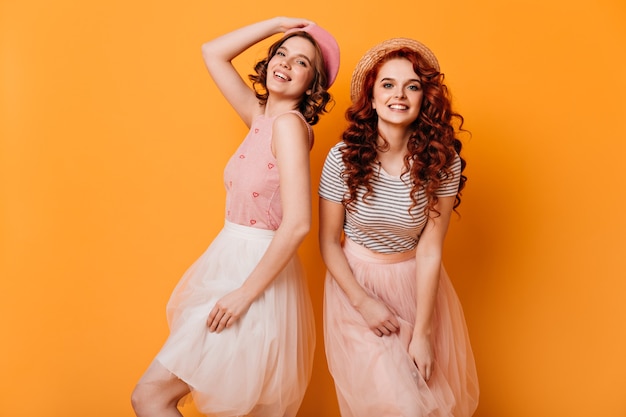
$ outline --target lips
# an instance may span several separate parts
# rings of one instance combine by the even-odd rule
[[[291,81],[291,78],[284,73],[279,71],[275,71],[274,73],[274,77],[286,81]]]
[[[408,110],[409,107],[405,105],[401,104],[392,104],[388,106],[388,107],[393,110]]]

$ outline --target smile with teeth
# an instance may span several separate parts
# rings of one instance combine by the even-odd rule
[[[290,78],[288,76],[281,72],[274,72],[274,76],[278,78],[282,79],[286,81],[290,81]]]
[[[389,107],[389,108],[397,110],[407,110],[408,108],[408,106],[400,104],[391,104]]]

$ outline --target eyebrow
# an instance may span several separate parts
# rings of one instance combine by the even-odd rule
[[[380,82],[389,81],[396,81],[396,79],[391,77],[386,77],[382,79],[381,78]],[[420,84],[422,83],[420,79],[411,79],[407,81],[410,82],[416,82]]]
[[[309,65],[312,65],[311,61],[306,55],[302,54],[296,54],[297,57],[299,57],[303,58],[307,61]],[[284,46],[280,46],[277,50],[276,52],[281,51],[279,50],[284,50],[288,52],[289,52],[289,49]]]

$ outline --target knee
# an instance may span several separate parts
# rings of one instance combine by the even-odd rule
[[[131,395],[131,404],[134,411],[137,417],[143,417],[149,415],[151,406],[153,403],[150,399],[150,394],[148,389],[142,384],[138,384],[133,391]]]

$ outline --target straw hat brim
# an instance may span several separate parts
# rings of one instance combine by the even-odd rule
[[[354,102],[361,92],[366,74],[386,55],[390,52],[404,48],[408,48],[418,53],[434,68],[438,71],[440,70],[439,64],[437,58],[431,50],[423,44],[413,39],[407,38],[393,38],[382,42],[366,52],[357,64],[352,76],[351,87],[351,100]]]

